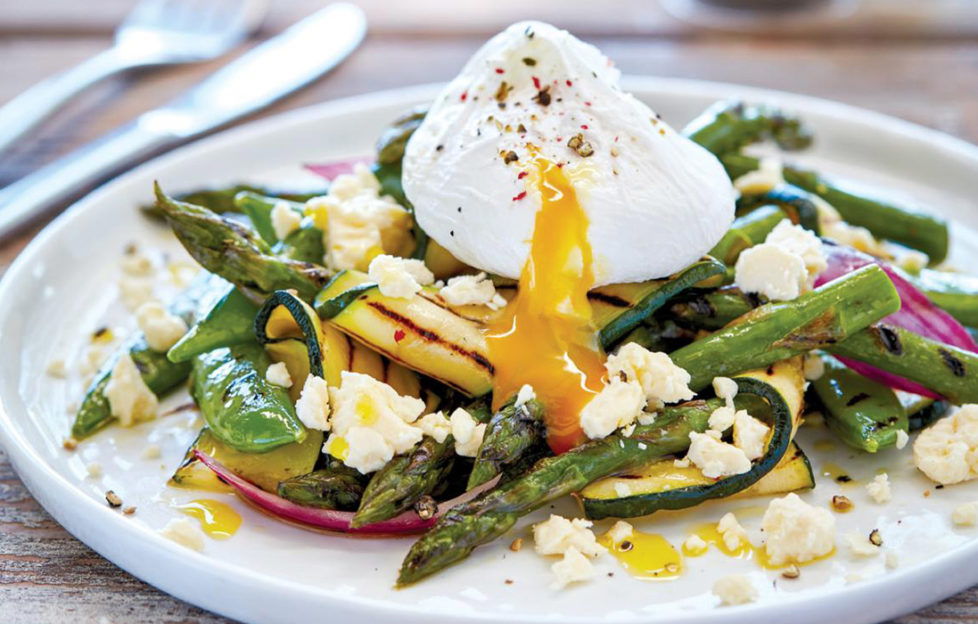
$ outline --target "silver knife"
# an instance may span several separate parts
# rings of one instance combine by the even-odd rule
[[[5,237],[32,218],[38,216],[55,203],[94,185],[124,166],[186,141],[264,107],[311,82],[340,63],[360,44],[366,32],[366,20],[362,11],[352,4],[336,3],[324,8],[238,58],[178,98],[141,116],[104,137],[48,165],[0,190],[0,237]]]

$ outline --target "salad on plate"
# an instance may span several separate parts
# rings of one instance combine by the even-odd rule
[[[68,444],[73,447],[108,426],[128,426],[160,417],[159,398],[187,384],[204,424],[169,484],[194,489],[228,488],[281,520],[348,535],[418,535],[396,576],[399,587],[416,583],[463,559],[479,546],[503,537],[518,551],[524,540],[510,531],[525,515],[566,496],[577,498],[581,517],[554,516],[533,526],[533,548],[552,561],[557,588],[593,578],[595,558],[612,556],[637,577],[667,579],[682,574],[684,560],[714,549],[735,556],[750,552],[761,565],[794,579],[802,566],[831,557],[837,548],[835,517],[853,503],[837,495],[828,509],[797,495],[815,486],[815,474],[795,435],[801,426],[823,426],[861,454],[909,446],[916,468],[940,487],[978,478],[978,279],[948,267],[949,227],[942,219],[851,190],[843,183],[784,161],[783,154],[808,148],[813,138],[801,120],[767,103],[718,102],[680,132],[619,86],[619,71],[595,48],[548,24],[523,21],[490,39],[429,106],[408,111],[381,133],[375,158],[308,166],[324,180],[315,193],[249,184],[172,195],[158,184],[147,216],[164,220],[201,269],[185,289],[163,304],[140,281],[154,266],[139,247],[126,250],[120,290],[140,329],[100,366],[77,409]],[[767,497],[757,543],[731,513],[675,545],[624,520],[725,498]],[[750,603],[758,594],[748,577],[733,575],[718,580],[713,590],[724,604]],[[201,543],[195,523],[178,519],[163,534],[191,547]],[[853,552],[881,553],[882,537],[875,532],[846,538]],[[871,498],[883,504],[892,496],[885,470],[865,486]],[[956,508],[954,522],[978,523],[978,504]],[[620,519],[598,536],[591,520]],[[197,506],[202,522],[219,510]]]

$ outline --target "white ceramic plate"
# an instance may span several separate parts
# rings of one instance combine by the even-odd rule
[[[410,105],[430,99],[435,88],[423,87],[333,102],[242,127],[190,146],[141,167],[88,196],[44,230],[20,256],[0,283],[0,402],[0,440],[32,493],[70,532],[122,568],[177,597],[236,619],[252,622],[374,621],[420,622],[475,621],[754,622],[778,618],[794,622],[872,622],[914,610],[978,582],[978,530],[953,529],[949,515],[956,503],[978,499],[978,483],[937,490],[912,470],[910,449],[859,457],[835,443],[824,429],[806,429],[800,438],[819,474],[828,460],[843,466],[857,481],[844,487],[825,477],[805,499],[824,506],[838,492],[855,501],[855,511],[838,517],[838,550],[834,558],[804,568],[800,580],[787,581],[747,560],[731,559],[714,552],[688,561],[679,581],[651,583],[633,579],[606,556],[598,580],[562,591],[550,590],[550,563],[528,548],[511,553],[506,539],[480,549],[467,561],[409,589],[396,591],[391,586],[410,539],[346,539],[281,524],[227,495],[220,495],[244,516],[242,528],[231,540],[209,541],[201,555],[160,537],[156,531],[177,514],[172,504],[209,495],[168,488],[163,485],[195,433],[193,414],[171,416],[127,430],[112,427],[70,453],[61,447],[71,419],[67,409],[82,393],[78,375],[60,381],[44,374],[50,360],[79,353],[97,326],[132,327],[115,300],[122,247],[131,242],[181,253],[167,231],[141,217],[133,206],[148,199],[154,178],[172,192],[210,184],[297,175],[299,164],[369,154],[380,127]],[[657,79],[631,79],[628,86],[677,128],[718,98],[737,97],[776,103],[798,110],[816,131],[817,147],[798,158],[827,172],[862,180],[904,201],[939,211],[954,220],[954,258],[966,267],[978,252],[978,214],[971,209],[978,192],[978,149],[953,138],[884,116],[820,100],[732,86]],[[689,512],[661,514],[636,525],[663,534],[677,546],[692,525],[714,521],[731,509],[755,535],[765,500],[708,505]],[[750,575],[761,594],[757,604],[721,609],[710,591],[715,579],[734,571]],[[855,560],[842,539],[846,533],[880,529],[887,549],[898,554],[900,567],[888,570],[883,557]],[[895,483],[892,504],[870,503],[863,486],[882,467]],[[105,490],[113,489],[138,511],[127,517],[104,504]],[[143,459],[142,450],[150,443],[161,446],[162,458]],[[522,522],[515,535],[550,511],[546,509]],[[102,476],[90,477],[86,466],[101,464]],[[561,503],[557,511],[574,513],[571,503]],[[186,396],[169,399],[168,406],[186,401]]]

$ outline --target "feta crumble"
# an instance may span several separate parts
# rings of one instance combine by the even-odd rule
[[[413,397],[401,396],[392,387],[365,374],[342,371],[340,387],[329,390],[332,415],[330,422],[331,435],[324,445],[323,450],[364,474],[378,470],[395,455],[406,452],[422,438],[422,429],[413,425],[425,409],[424,401]]]
[[[736,262],[735,269],[735,283],[745,292],[758,293],[773,301],[786,301],[795,299],[804,292],[809,278],[808,271],[801,257],[774,244],[762,243],[743,251]]]
[[[269,217],[276,237],[279,241],[285,240],[291,233],[300,228],[302,216],[298,211],[292,209],[288,203],[284,201],[279,201],[274,204]]]
[[[733,574],[721,578],[715,583],[712,590],[714,594],[721,600],[721,604],[725,606],[733,606],[747,604],[754,601],[758,598],[758,591],[752,584],[748,577],[744,575]]]
[[[712,384],[716,396],[724,400],[727,407],[733,407],[733,401],[736,397],[738,390],[737,382],[732,379],[725,377],[714,377]]]
[[[717,525],[717,530],[721,537],[726,548],[730,551],[737,551],[743,546],[749,545],[749,540],[746,531],[737,520],[734,514],[727,512],[720,520]]]
[[[777,157],[764,157],[760,159],[758,168],[736,178],[733,182],[734,187],[744,195],[758,194],[765,193],[784,183],[782,162]]]
[[[765,549],[771,564],[777,566],[792,563],[805,563],[830,553],[834,547],[835,520],[829,510],[811,506],[792,492],[784,497],[772,500],[766,510],[762,520],[762,528],[766,538]]]
[[[531,400],[536,399],[536,395],[532,386],[524,383],[518,391],[514,405],[515,407],[519,407]]]
[[[975,526],[978,522],[978,503],[974,502],[960,504],[954,508],[951,515],[952,523],[957,526]]]
[[[445,286],[440,289],[439,294],[448,304],[457,306],[466,305],[485,305],[494,310],[506,306],[506,299],[496,292],[494,284],[484,272],[476,275],[463,275],[450,278]]]
[[[534,547],[536,552],[541,555],[557,555],[564,554],[568,549],[573,548],[582,554],[593,558],[607,551],[598,543],[594,534],[591,529],[593,522],[579,518],[569,519],[552,513],[547,520],[533,526]]]
[[[127,250],[120,263],[121,268],[124,273],[131,276],[140,277],[146,277],[152,275],[154,268],[152,261],[135,246]]]
[[[440,411],[423,416],[417,423],[425,435],[432,437],[439,444],[443,442],[452,431],[452,424]]]
[[[297,416],[306,428],[322,431],[329,431],[330,427],[329,418],[330,413],[329,392],[326,380],[311,374],[306,378],[295,406]]]
[[[352,173],[339,175],[332,181],[327,195],[308,200],[304,210],[305,214],[312,217],[314,224],[323,231],[326,265],[335,270],[349,269],[366,270],[371,260],[381,254],[409,255],[414,243],[411,233],[412,220],[409,212],[389,196],[380,196],[380,183],[365,164],[357,164]]]
[[[424,286],[434,283],[434,275],[424,264],[421,260],[401,258],[389,255],[383,254],[375,257],[370,263],[368,270],[368,275],[370,279],[376,282],[381,293],[385,296],[397,298],[410,298]]]
[[[823,358],[817,353],[810,352],[805,354],[803,361],[803,374],[806,381],[816,381],[824,375],[825,371],[825,364]]]
[[[896,434],[896,441],[895,446],[899,451],[906,447],[909,441],[909,436],[907,432],[902,430],[898,430]]]
[[[451,426],[451,431],[455,441],[455,451],[457,455],[464,457],[477,457],[485,432],[486,424],[477,422],[468,411],[460,407],[454,410],[449,419]]]
[[[585,405],[580,414],[581,428],[590,439],[598,439],[606,437],[618,428],[631,425],[642,411],[646,403],[646,396],[641,385],[634,381],[623,381],[618,377],[613,377],[607,385]]]
[[[708,433],[689,432],[690,442],[687,458],[708,478],[716,478],[745,473],[751,469],[751,462],[742,449],[721,441]]]
[[[812,232],[792,223],[787,219],[783,219],[766,237],[765,242],[779,247],[802,258],[809,276],[808,289],[813,285],[815,277],[827,268],[827,260],[821,240]]]
[[[683,542],[682,547],[685,552],[691,555],[698,555],[708,551],[708,543],[696,534],[690,534]]]
[[[845,536],[850,552],[857,557],[872,557],[878,555],[882,550],[880,547],[874,544],[865,536],[854,533],[850,533]]]
[[[634,529],[632,525],[625,521],[619,520],[608,530],[607,535],[615,544],[619,544],[632,536]]]
[[[742,450],[749,460],[756,460],[764,455],[766,443],[770,432],[770,426],[751,416],[745,410],[739,410],[735,413],[733,427],[733,445]]]
[[[155,299],[152,282],[148,278],[123,275],[118,284],[120,294],[120,298],[127,310],[131,311],[135,311],[142,305]]]
[[[609,379],[624,377],[626,381],[638,382],[644,392],[648,407],[653,410],[661,407],[666,403],[673,403],[690,399],[695,395],[688,387],[691,377],[687,371],[673,363],[667,354],[659,352],[652,352],[635,343],[626,343],[615,353],[609,356],[605,364]]]
[[[151,460],[159,459],[162,455],[160,446],[155,444],[151,444],[146,446],[141,454],[142,459]]]
[[[294,385],[285,362],[277,362],[268,366],[265,377],[268,382],[274,385],[284,388],[289,388]]]
[[[736,411],[733,407],[727,406],[721,406],[712,412],[708,420],[708,426],[711,431],[724,432],[732,427],[735,419]]]
[[[151,349],[160,352],[165,352],[184,336],[188,330],[188,325],[184,320],[170,313],[160,302],[151,301],[142,304],[136,311],[136,318],[138,325],[143,332],[147,343]]]
[[[551,586],[555,589],[561,589],[572,583],[590,580],[594,576],[595,572],[592,562],[575,548],[570,547],[563,554],[563,558],[552,565],[551,569],[555,576],[555,581]]]
[[[960,407],[949,417],[941,419],[919,433],[913,446],[913,456],[916,467],[932,480],[943,485],[950,485],[978,477],[978,404],[968,404]]]
[[[110,413],[118,419],[120,425],[126,427],[142,421],[151,420],[156,417],[158,410],[158,400],[155,394],[151,391],[143,380],[138,369],[129,352],[125,351],[117,360],[111,371],[109,380],[105,387],[104,393],[109,403]]]
[[[176,543],[195,551],[203,551],[205,543],[205,535],[196,522],[188,518],[176,518],[170,520],[159,532],[160,535]]]
[[[67,367],[64,358],[55,358],[50,361],[46,369],[46,373],[53,378],[63,379],[67,377]]]
[[[873,481],[869,482],[866,486],[867,492],[872,500],[879,504],[883,504],[889,502],[892,498],[890,484],[887,473],[883,473],[875,476]]]

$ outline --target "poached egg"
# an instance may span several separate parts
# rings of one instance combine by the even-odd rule
[[[422,229],[457,258],[484,271],[519,280],[518,294],[487,330],[486,338],[494,371],[493,407],[498,408],[528,383],[543,404],[550,448],[559,453],[584,442],[579,413],[606,385],[605,359],[598,342],[587,292],[598,285],[663,277],[686,267],[712,248],[733,221],[735,192],[718,160],[668,126],[652,110],[618,87],[619,71],[595,48],[548,24],[522,21],[489,40],[438,97],[405,148],[402,183]]]

